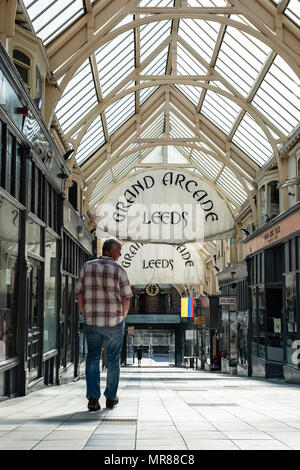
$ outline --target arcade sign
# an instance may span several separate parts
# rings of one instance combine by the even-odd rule
[[[181,243],[212,240],[216,238],[227,238],[233,235],[234,219],[226,202],[210,183],[187,171],[154,169],[131,175],[113,189],[101,203],[97,211],[96,217],[97,227],[96,231],[98,239],[111,236],[123,240],[130,240],[154,243]]]
[[[122,255],[117,262],[123,267],[127,274],[129,280],[132,285],[146,284],[150,286],[161,284],[203,284],[205,280],[205,268],[198,252],[193,244],[178,245],[162,244],[145,244],[141,242],[132,243],[128,242],[122,246]]]

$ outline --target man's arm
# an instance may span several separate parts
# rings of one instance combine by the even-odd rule
[[[124,320],[125,319],[129,310],[130,306],[130,298],[123,298],[121,299],[123,311]]]
[[[83,305],[84,307],[83,295],[84,294],[80,293],[78,295],[77,293],[78,306],[81,313],[83,313]]]

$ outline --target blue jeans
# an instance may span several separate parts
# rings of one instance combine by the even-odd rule
[[[103,340],[105,341],[106,347],[107,377],[106,384],[106,388],[103,395],[108,399],[115,399],[117,395],[117,391],[119,382],[120,370],[120,357],[122,349],[125,321],[122,321],[121,323],[113,327],[102,327],[92,326],[85,324],[84,329],[87,341],[88,352],[86,359],[86,381],[87,391],[86,395],[87,399],[93,397],[99,399],[101,394],[100,385],[100,360]]]

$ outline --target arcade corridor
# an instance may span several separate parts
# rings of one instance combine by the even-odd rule
[[[216,450],[290,450],[300,450],[300,427],[299,386],[285,383],[279,379],[264,379],[240,377],[173,367],[133,367],[126,367],[121,369],[121,379],[119,392],[120,402],[113,410],[107,410],[102,396],[100,401],[102,408],[99,412],[88,412],[86,407],[85,382],[82,378],[78,381],[34,391],[26,396],[4,401],[0,406],[0,449],[26,450],[106,450],[109,456],[113,450]]]

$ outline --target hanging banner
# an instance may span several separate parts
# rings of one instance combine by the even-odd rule
[[[211,184],[193,174],[186,171],[153,169],[129,176],[119,185],[113,189],[101,203],[96,213],[97,229],[97,238],[112,236],[122,240],[130,240],[157,243],[181,243],[212,240],[216,238],[226,238],[233,236],[234,222],[233,217],[225,201]]]
[[[199,254],[196,249],[192,244],[180,245],[154,244],[137,243],[125,243],[122,247],[122,255],[117,262],[125,269],[131,285],[140,284],[160,283],[165,284],[203,284],[205,281],[205,269]]]
[[[182,297],[181,300],[181,317],[192,318],[194,318],[194,306],[195,300],[192,296],[192,298],[187,298]]]

